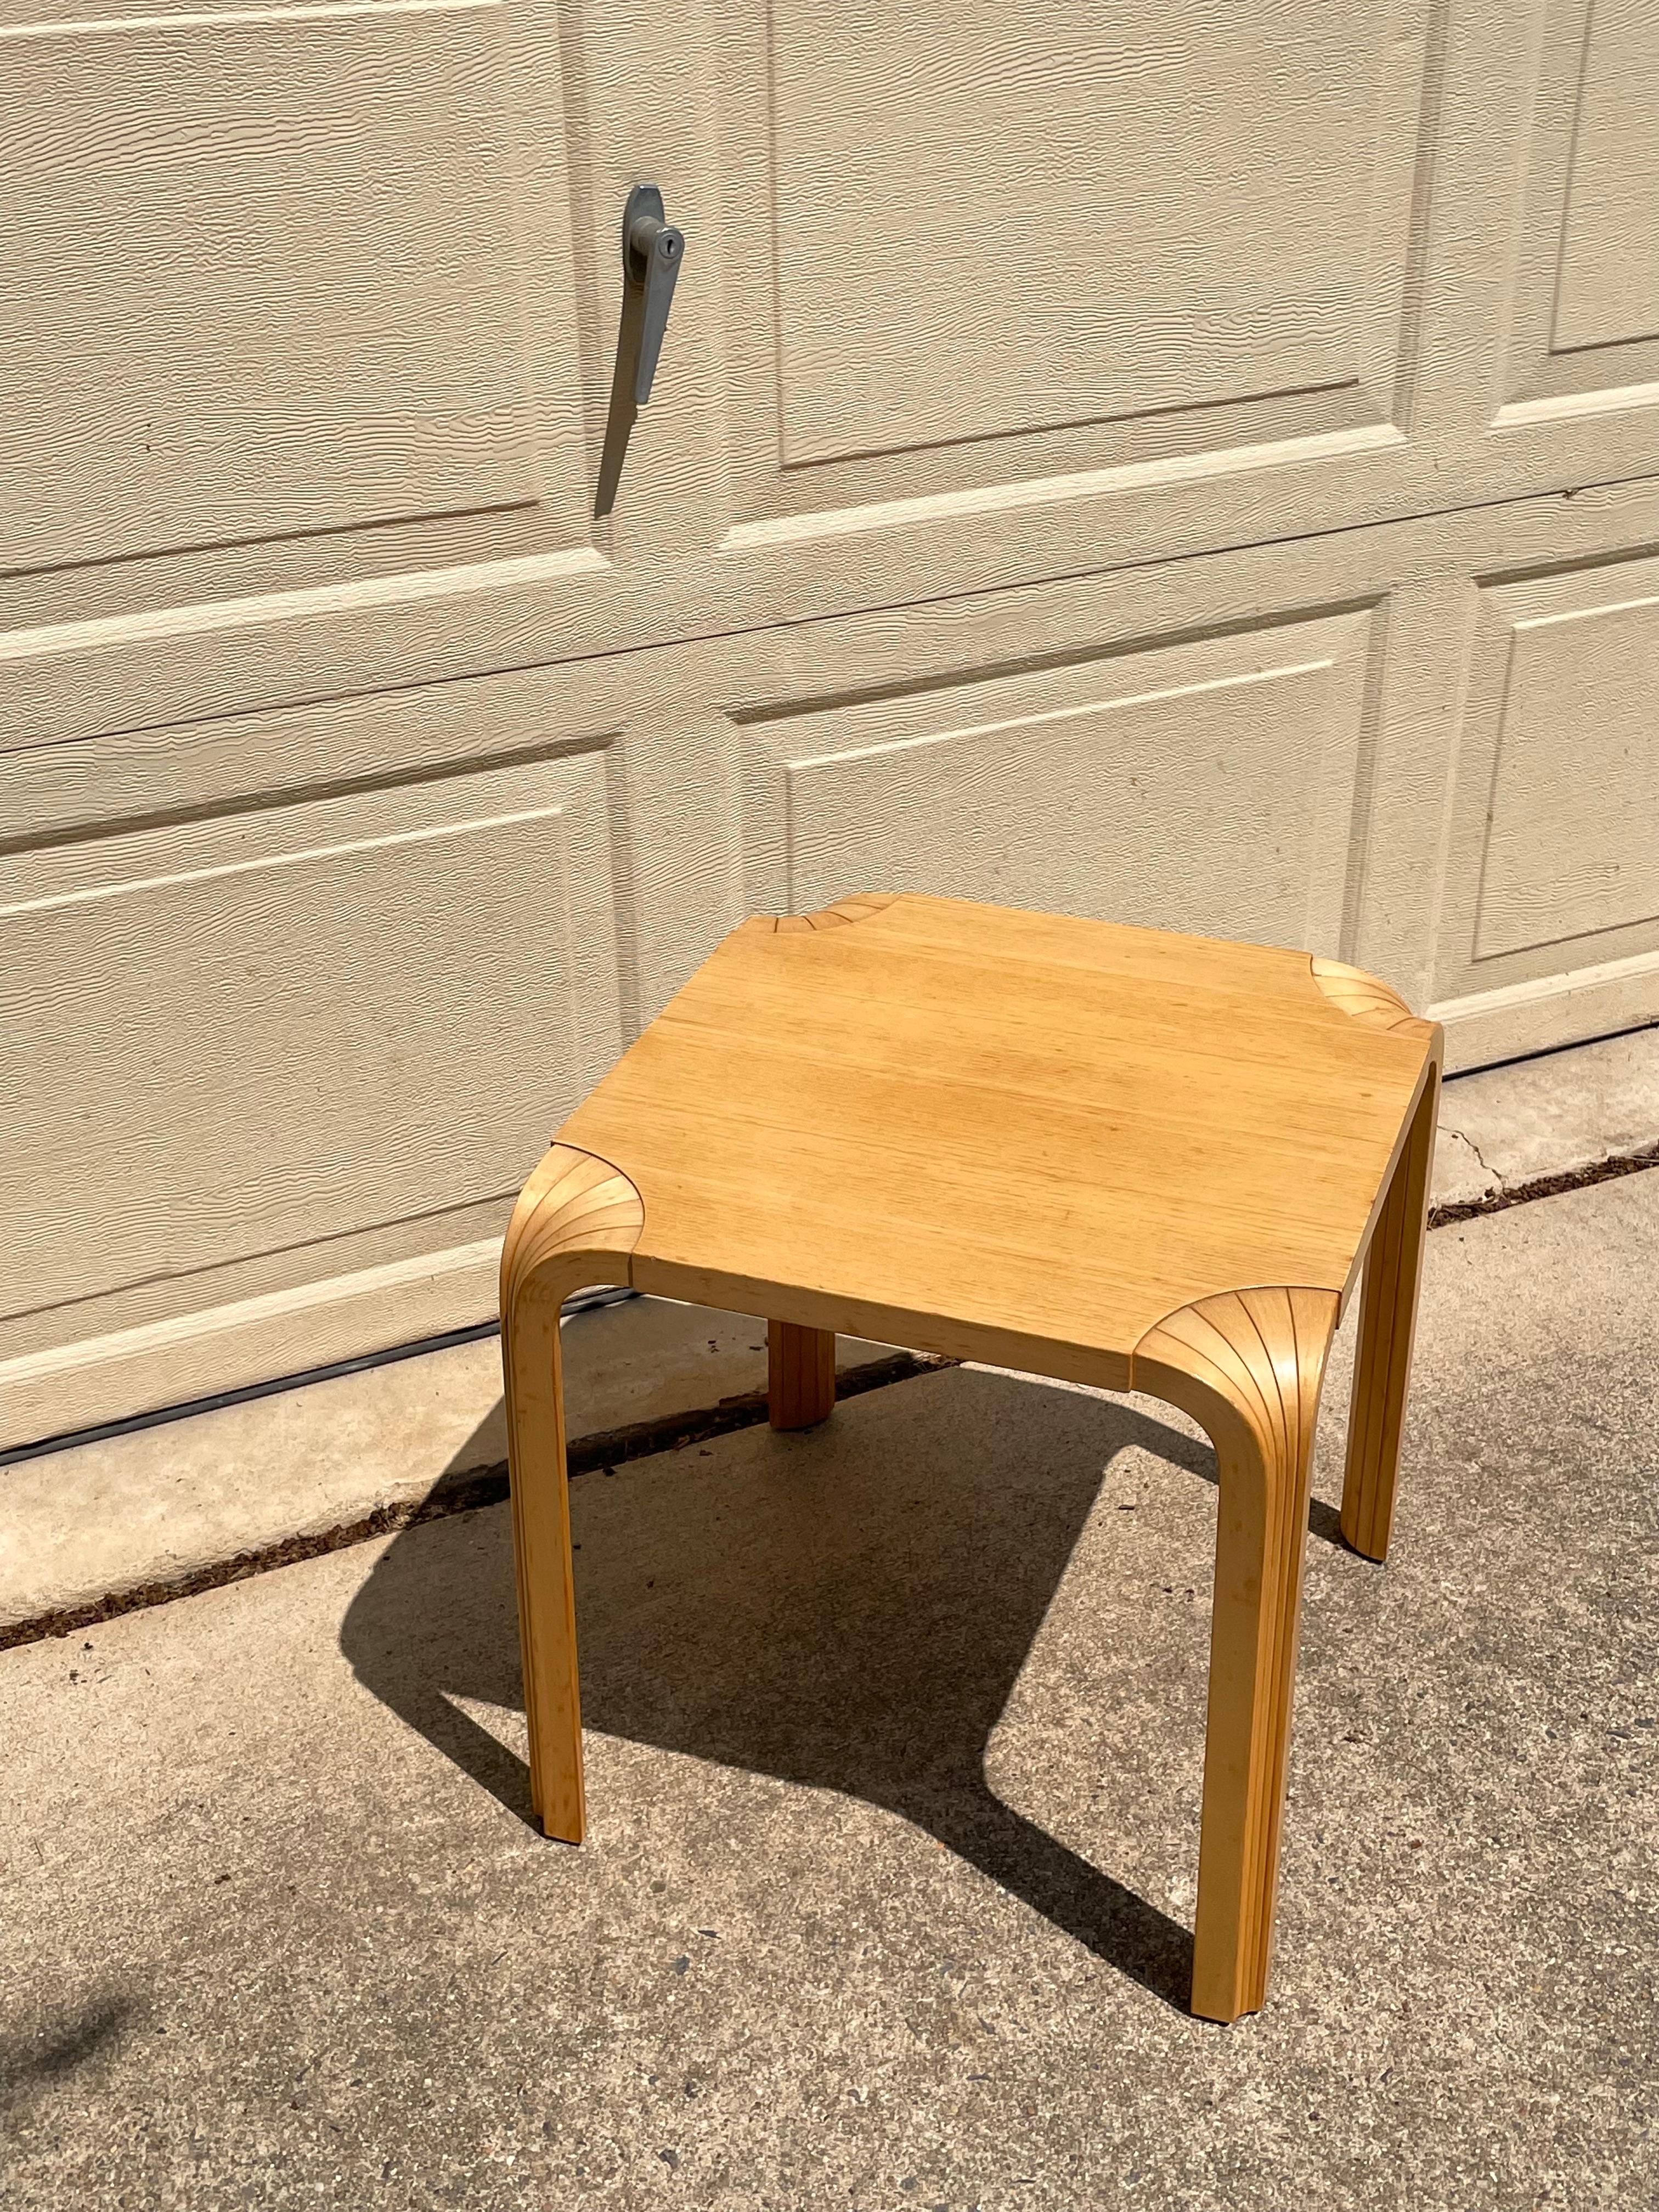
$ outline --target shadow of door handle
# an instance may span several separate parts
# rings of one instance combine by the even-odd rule
[[[611,511],[636,412],[650,398],[685,244],[683,232],[667,222],[661,193],[654,185],[637,185],[629,191],[623,216],[622,245],[624,280],[615,370],[594,509],[598,520]]]

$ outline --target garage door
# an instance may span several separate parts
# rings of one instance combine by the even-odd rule
[[[131,13],[92,0],[0,0],[8,104],[0,272],[0,972],[4,1055],[0,1437],[15,1443],[471,1322],[489,1313],[504,1206],[556,1121],[745,909],[811,908],[856,887],[919,888],[1277,941],[1374,967],[1443,1018],[1465,1066],[1659,1017],[1659,17],[1636,0],[711,0],[662,15],[611,0],[442,0]],[[653,180],[687,242],[654,387],[597,520],[602,458],[629,425],[612,407],[626,198]]]

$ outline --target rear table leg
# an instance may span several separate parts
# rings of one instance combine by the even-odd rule
[[[1390,1534],[1416,1319],[1437,1118],[1438,1067],[1431,1069],[1391,1181],[1364,1263],[1340,1520],[1343,1536],[1356,1551],[1380,1563],[1385,1557]]]
[[[772,1320],[768,1328],[769,1421],[775,1430],[786,1431],[808,1428],[825,1419],[833,1409],[836,1398],[836,1334]]]

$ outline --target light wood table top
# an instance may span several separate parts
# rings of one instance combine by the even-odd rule
[[[769,1412],[777,1428],[811,1426],[834,1408],[836,1331],[1165,1398],[1202,1422],[1215,1448],[1218,1496],[1192,2004],[1224,2021],[1263,2002],[1271,1953],[1310,1476],[1322,1374],[1338,1316],[1364,1266],[1341,1522],[1347,1541],[1376,1561],[1387,1552],[1401,1446],[1435,1129],[1441,1035],[1373,977],[1307,955],[908,895],[850,899],[815,915],[751,920],[720,945],[567,1124],[524,1188],[503,1246],[503,1348],[533,1800],[550,1833],[579,1841],[585,1817],[558,1322],[563,1298],[598,1279],[768,1316]]]
[[[1434,1031],[1375,979],[1304,954],[910,895],[849,899],[815,916],[755,919],[728,937],[558,1133],[559,1141],[610,1164],[639,1194],[628,1278],[637,1289],[1115,1387],[1129,1386],[1135,1349],[1168,1316],[1222,1292],[1271,1285],[1348,1295],[1431,1062]]]

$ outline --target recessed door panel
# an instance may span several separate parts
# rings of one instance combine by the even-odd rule
[[[1369,2],[1297,11],[1062,4],[1039,11],[990,0],[942,9],[911,0],[869,14],[774,0],[769,14],[774,219],[785,468],[1354,386],[1361,370],[1369,223],[1375,190],[1376,9]]]
[[[0,161],[9,218],[0,246],[8,343],[0,356],[0,566],[32,568],[447,514],[535,507],[551,544],[586,535],[572,359],[553,390],[535,392],[523,332],[502,8],[462,4],[98,21],[15,31],[0,40],[12,123]]]
[[[1418,148],[1424,21],[1398,26],[1370,0],[1332,0],[1292,15],[1268,4],[1102,7],[1083,0],[1036,12],[991,0],[945,11],[905,3],[879,14],[774,0],[769,9],[732,8],[726,59],[736,72],[725,150],[737,204],[770,221],[725,233],[728,276],[744,305],[735,328],[746,518],[809,514],[974,487],[1008,487],[1059,469],[1111,470],[1177,454],[1213,457],[1268,439],[1386,429],[1392,425]]]
[[[1659,562],[1645,560],[1487,586],[1479,601],[1458,772],[1435,992],[1441,1000],[1475,1000],[1625,963],[1659,975],[1659,744],[1650,706],[1659,679]]]
[[[1569,352],[1659,339],[1659,132],[1655,130],[1654,93],[1659,80],[1659,15],[1643,0],[1599,0],[1586,29],[1562,227],[1562,247],[1551,331],[1553,351]]]
[[[185,1307],[202,1302],[210,1272],[260,1255],[305,1252],[297,1275],[319,1273],[318,1254],[382,1224],[441,1218],[510,1195],[545,1133],[614,1056],[620,1041],[609,817],[602,750],[387,787],[220,811],[20,854],[0,864],[0,939],[8,1079],[4,1312],[18,1316],[172,1280]]]
[[[1262,628],[1236,637],[1087,660],[1060,671],[954,685],[745,728],[745,845],[751,904],[808,912],[860,887],[915,890],[1328,951],[1340,943],[1370,618],[1360,614]]]
[[[1659,468],[1659,133],[1654,126],[1659,94],[1659,15],[1638,0],[1535,0],[1531,81],[1522,85],[1516,141],[1518,186],[1506,323],[1497,333],[1502,348],[1491,454],[1500,470],[1523,453],[1554,454],[1562,483]]]

